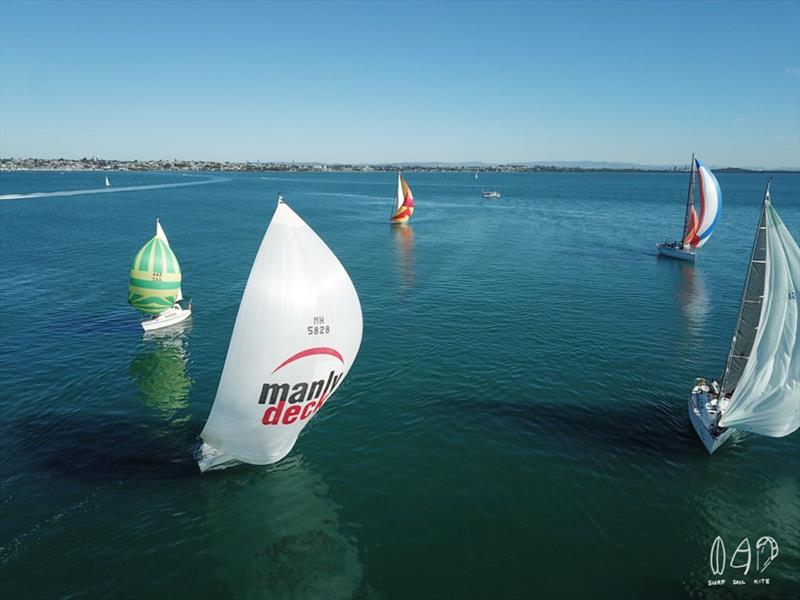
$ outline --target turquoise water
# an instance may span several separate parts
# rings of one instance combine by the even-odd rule
[[[410,227],[388,226],[396,174],[199,174],[112,172],[112,188],[93,193],[53,194],[103,188],[102,173],[0,173],[0,388],[2,395],[0,418],[0,597],[456,598],[787,597],[800,591],[800,434],[777,440],[739,434],[711,459],[695,436],[686,414],[687,392],[695,376],[719,377],[728,347],[766,178],[759,174],[719,174],[724,201],[722,223],[694,266],[656,257],[654,244],[680,234],[687,180],[686,174],[481,174],[407,174],[418,206]],[[199,475],[189,453],[211,407],[244,283],[279,192],[331,247],[351,274],[364,308],[364,337],[360,353],[343,386],[303,433],[289,457],[276,465]],[[186,327],[144,337],[126,297],[129,262],[152,232],[158,215],[184,270],[184,293],[193,299],[194,316]],[[730,558],[741,539],[756,540],[773,536],[781,551],[763,573],[768,586],[730,566],[717,578],[708,566],[711,544],[720,535]],[[773,203],[796,238],[800,238],[800,175],[777,174],[772,185]],[[501,200],[483,200],[479,189],[501,189]]]

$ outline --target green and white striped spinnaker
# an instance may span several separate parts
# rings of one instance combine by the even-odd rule
[[[173,252],[158,220],[156,224],[156,235],[143,246],[134,259],[130,274],[128,300],[130,304],[144,313],[153,314],[158,314],[168,309],[175,303],[182,299],[181,288],[181,271],[177,258]]]

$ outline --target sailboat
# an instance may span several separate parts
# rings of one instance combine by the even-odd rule
[[[414,211],[414,200],[410,188],[400,173],[398,173],[398,181],[396,205],[389,223],[396,224],[406,223],[411,217]]]
[[[800,316],[798,312],[798,297],[800,293],[800,249],[771,204],[768,183],[749,263],[737,320],[721,384],[714,379],[708,385],[704,379],[698,379],[690,394],[688,409],[690,421],[710,454],[726,441],[736,429],[771,437],[783,437],[800,428]]]
[[[291,451],[301,431],[338,388],[354,362],[361,343],[363,322],[359,298],[348,273],[330,249],[304,221],[279,197],[278,204],[256,256],[239,307],[215,400],[194,455],[201,471],[222,469],[242,463],[265,465],[280,461]]]
[[[191,314],[191,302],[185,310],[180,304],[183,299],[181,287],[181,272],[179,263],[157,218],[156,223],[156,235],[141,248],[135,258],[130,272],[128,302],[136,308],[152,317],[141,322],[143,329],[149,331],[173,325],[186,320]]]
[[[708,240],[715,229],[720,217],[722,202],[721,190],[717,180],[711,171],[698,159],[692,154],[689,189],[681,240],[657,244],[659,254],[665,256],[694,263],[696,259],[695,249],[702,247]],[[695,167],[700,184],[700,214],[699,218],[694,207]]]
[[[108,177],[106,175],[105,180],[105,187],[110,187],[110,182]]]
[[[475,178],[476,181],[478,178],[478,173],[476,170],[475,175],[474,179]]]

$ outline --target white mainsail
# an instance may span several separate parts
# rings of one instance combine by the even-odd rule
[[[354,362],[362,340],[362,313],[357,293],[347,272],[333,253],[308,225],[280,200],[258,251],[242,297],[217,393],[209,418],[200,436],[204,442],[196,454],[201,470],[223,468],[239,462],[263,465],[279,461],[290,452],[303,428],[339,386]]]
[[[396,206],[395,212],[399,210],[403,205],[405,199],[402,187],[402,178],[400,173],[398,173]]]
[[[156,237],[163,240],[169,247],[169,242],[167,237],[160,224],[160,221],[157,217],[156,226]],[[175,297],[175,302],[179,302],[183,300],[182,289],[179,287],[176,298]]]
[[[719,425],[773,437],[784,437],[800,427],[800,320],[798,316],[798,297],[800,293],[800,249],[770,203],[767,191],[763,216],[765,245],[763,285],[760,314],[751,348],[746,357],[746,363],[738,378],[729,406],[719,421]]]

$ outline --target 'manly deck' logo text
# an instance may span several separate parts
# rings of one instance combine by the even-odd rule
[[[264,383],[261,392],[258,403],[262,405],[268,404],[261,421],[264,425],[292,424],[298,420],[304,420],[309,418],[323,406],[326,400],[335,390],[344,375],[344,371],[337,373],[333,369],[326,378],[308,382],[288,383]],[[329,355],[344,363],[343,358],[340,353],[332,348],[322,347],[317,347],[298,352],[284,361],[273,370],[273,375],[287,365],[306,357],[317,355]]]

